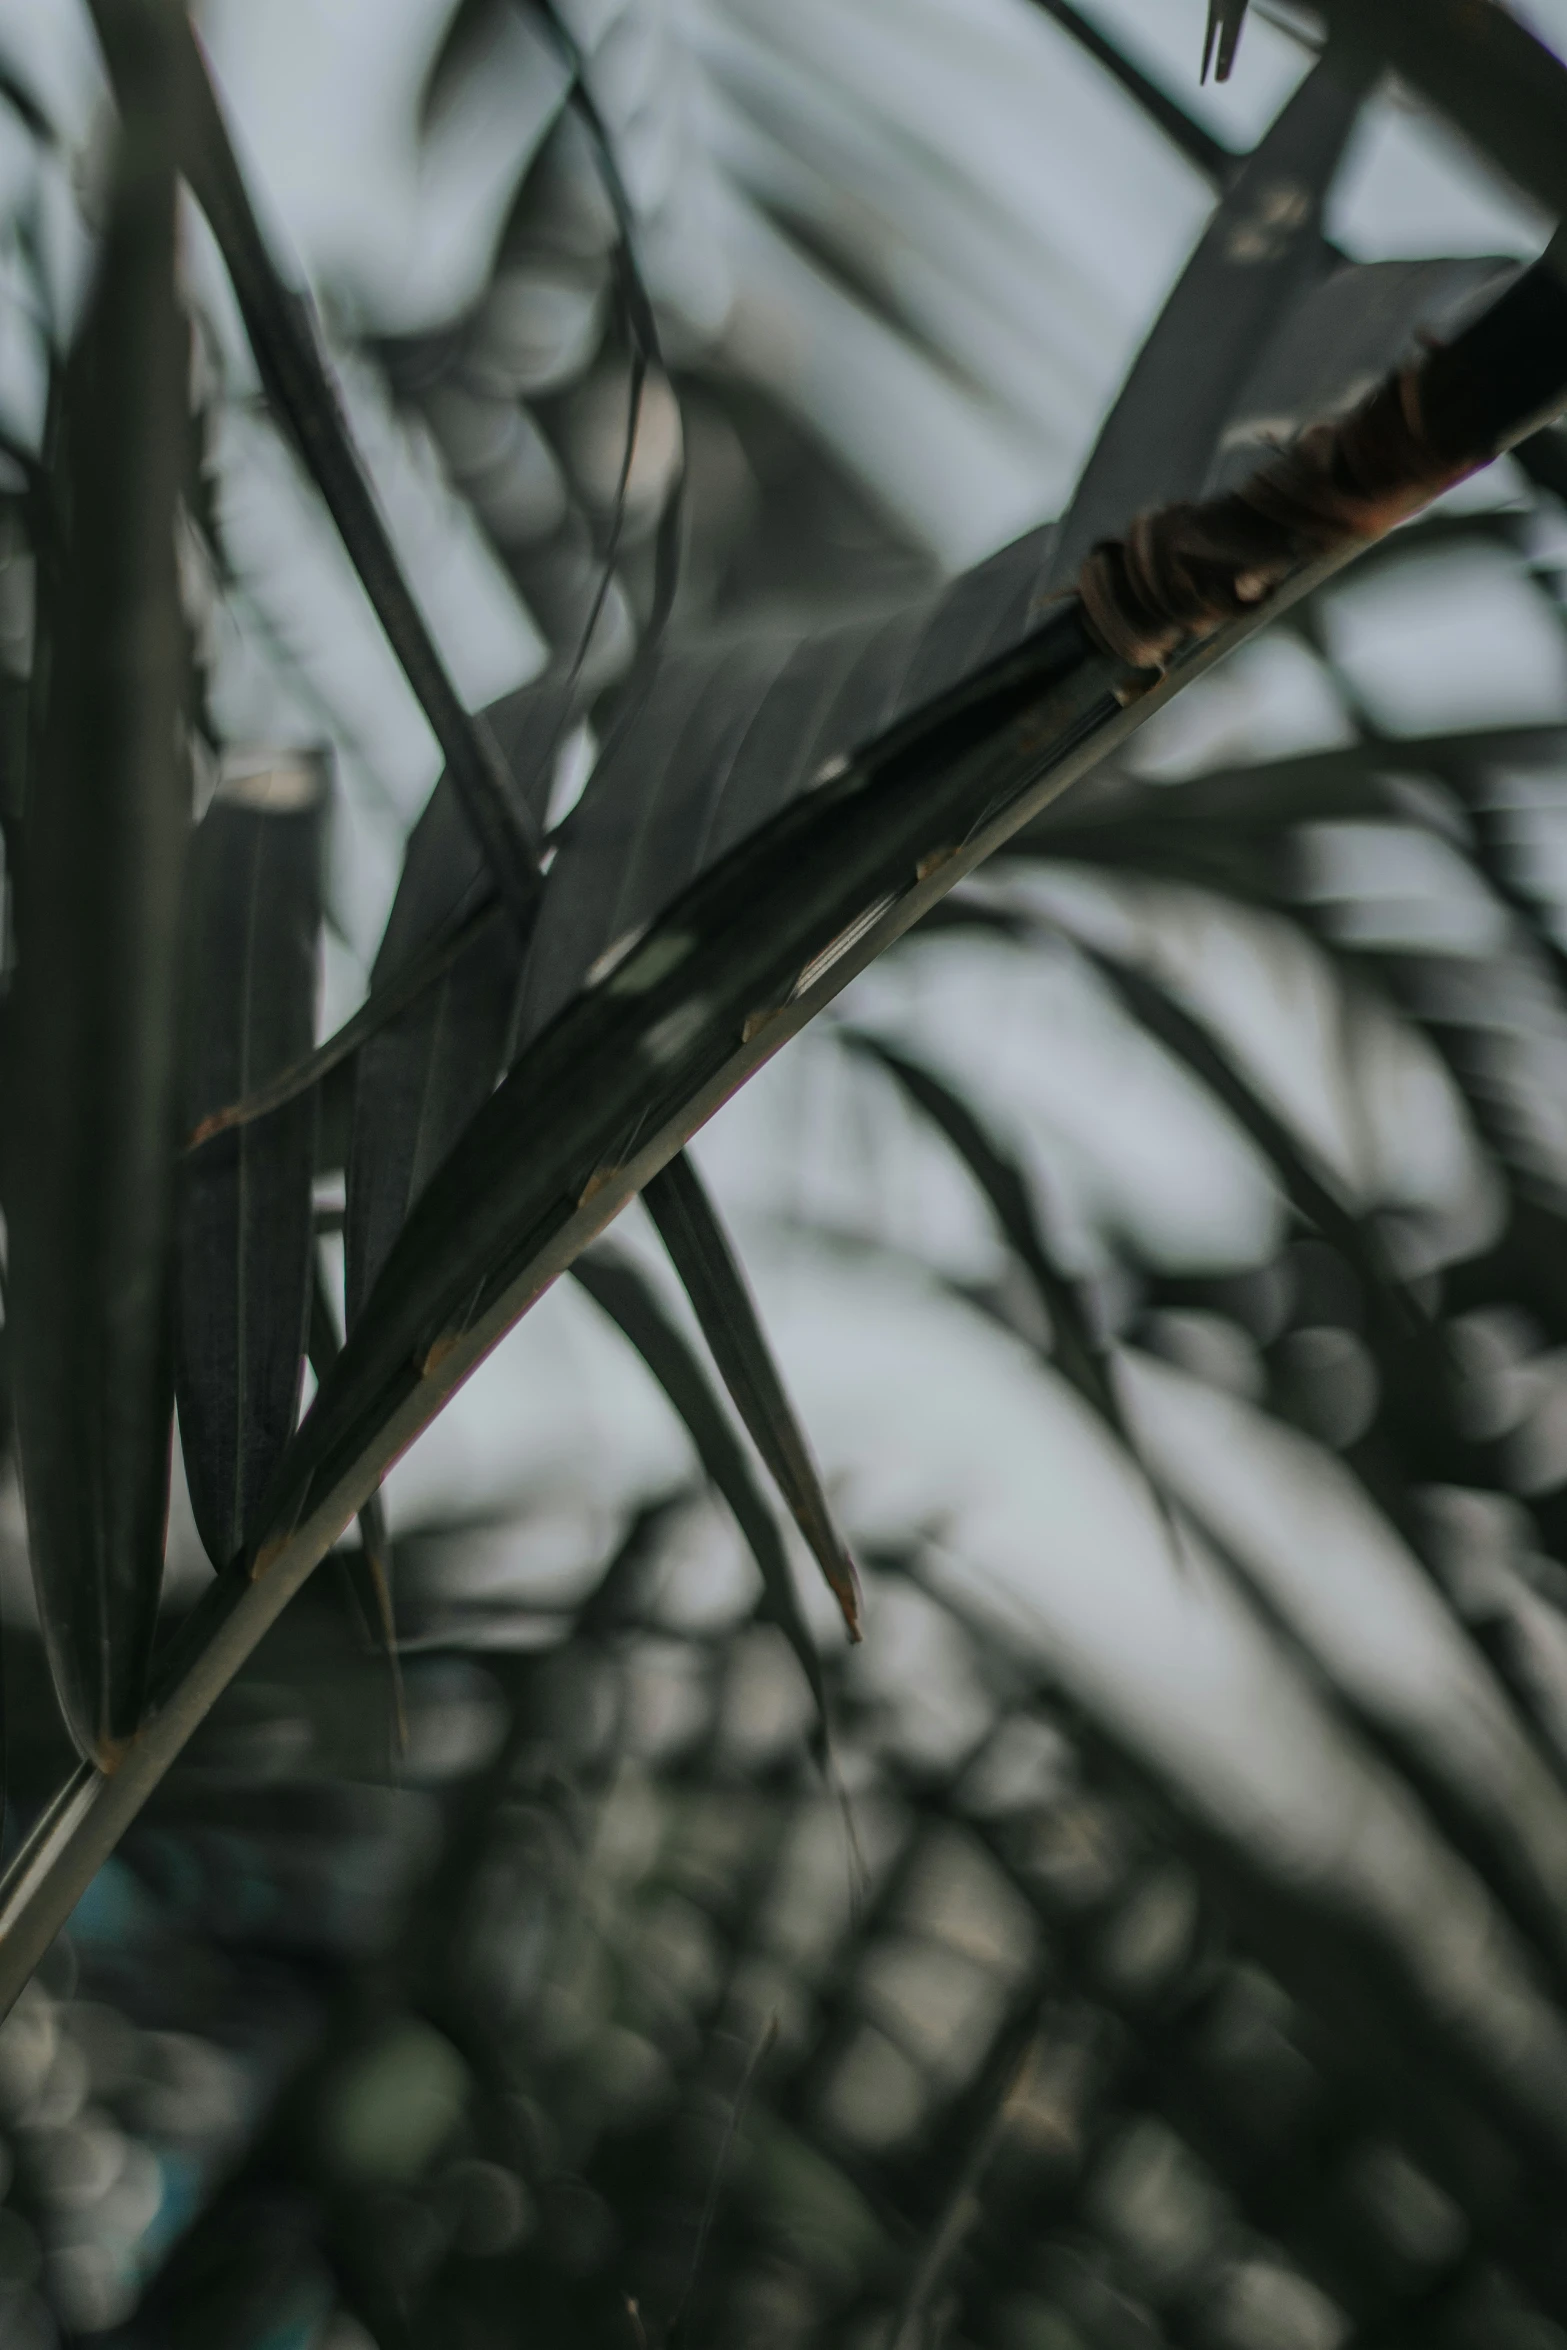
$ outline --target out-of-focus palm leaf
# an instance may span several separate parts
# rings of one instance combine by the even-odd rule
[[[122,128],[115,148],[103,250],[65,387],[58,493],[62,536],[47,611],[43,772],[31,779],[20,903],[20,1089],[11,1174],[13,1314],[21,1450],[34,1574],[62,1706],[83,1753],[109,1760],[138,1720],[161,1578],[171,1407],[167,1309],[180,889],[190,787],[176,737],[183,650],[175,579],[174,524],[185,394],[174,286],[174,121],[169,14],[151,0],[120,10]]]
[[[617,297],[632,355],[624,454],[608,527],[599,583],[588,610],[568,673],[568,693],[580,679],[610,586],[625,527],[627,493],[649,376],[664,373],[664,360],[656,313],[638,263],[636,217],[609,133],[593,96],[578,43],[551,0],[543,0],[541,13],[572,74],[569,101],[587,133],[599,176],[615,218],[618,233],[614,258]],[[683,438],[678,465],[658,523],[652,603],[644,643],[644,658],[656,648],[670,614],[677,588],[685,499],[685,453]]]
[[[1153,80],[1069,0],[1034,0],[1034,4],[1066,30],[1133,98],[1182,155],[1218,188],[1232,177],[1239,159]]]
[[[1337,55],[1315,68],[1228,187],[1199,245],[1143,346],[1086,465],[1051,550],[1047,587],[1066,587],[1095,543],[1124,529],[1138,512],[1175,499],[1200,495],[1238,390],[1262,348],[1330,266],[1320,227],[1322,204],[1362,101],[1362,78]]]
[[[886,1069],[906,1096],[942,1133],[983,1193],[1001,1231],[1034,1286],[1051,1325],[1056,1365],[1083,1397],[1123,1438],[1126,1432],[1116,1396],[1076,1287],[1054,1262],[1040,1227],[1030,1189],[1020,1167],[1002,1152],[966,1103],[930,1070],[870,1034],[847,1027],[839,1031],[845,1042]]]
[[[266,1117],[206,1143],[182,1168],[177,1215],[175,1370],[185,1468],[197,1527],[215,1567],[238,1555],[254,1505],[272,1474],[297,1422],[310,1286],[316,1100],[309,1092]],[[284,756],[271,763],[246,761],[223,780],[193,838],[190,862],[182,1124],[189,1130],[214,1109],[297,1062],[313,1033],[326,783],[318,761]]]
[[[1190,1016],[1156,980],[1122,962],[1097,953],[1091,958],[1111,989],[1137,1021],[1209,1089],[1267,1158],[1291,1207],[1344,1255],[1362,1282],[1372,1324],[1371,1336],[1385,1395],[1399,1417],[1401,1433],[1429,1474],[1475,1474],[1478,1465],[1454,1420],[1449,1363],[1442,1337],[1414,1292],[1397,1275],[1373,1223],[1349,1210],[1301,1141],[1270,1106],[1207,1027]]]
[[[832,1514],[811,1449],[776,1367],[743,1271],[710,1198],[687,1153],[680,1152],[644,1187],[644,1200],[691,1304],[731,1399],[836,1598],[851,1640],[860,1638],[859,1597],[853,1561]]]
[[[1045,2045],[1036,2003],[1030,1998],[1023,2013],[997,2036],[975,2104],[978,2115],[958,2158],[934,2224],[913,2262],[888,2335],[888,2350],[924,2350],[940,2339],[938,2312],[944,2287],[984,2216],[983,2184],[1017,2118],[1013,2109],[1032,2061]]]
[[[440,745],[466,818],[480,842],[497,887],[518,923],[525,924],[537,892],[536,852],[511,795],[504,763],[485,725],[465,709],[402,573],[325,365],[308,302],[283,282],[260,229],[195,37],[181,21],[177,55],[178,159],[223,255],[269,401],[288,430],[324,500],[383,628]],[[113,72],[124,40],[121,10],[109,0],[93,0],[93,18]]]
[[[780,1529],[751,1469],[743,1447],[698,1358],[664,1310],[651,1284],[627,1257],[602,1243],[578,1257],[572,1269],[577,1281],[638,1352],[687,1431],[706,1475],[731,1511],[763,1577],[763,1614],[781,1631],[798,1660],[811,1691],[818,1717],[812,1748],[825,1768],[828,1736],[826,1693],[820,1660],[803,1615]]]
[[[1364,1263],[1368,1247],[1358,1220],[1336,1195],[1327,1176],[1312,1165],[1307,1149],[1263,1100],[1210,1032],[1181,1008],[1159,983],[1122,961],[1093,952],[1093,964],[1136,1021],[1190,1069],[1214,1093],[1268,1159],[1296,1211],[1359,1265]]]

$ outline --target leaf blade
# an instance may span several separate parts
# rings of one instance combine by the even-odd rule
[[[309,1093],[216,1142],[182,1166],[177,1213],[175,1297],[175,1381],[187,1481],[198,1530],[214,1567],[226,1566],[241,1550],[250,1516],[294,1430],[304,1361],[312,1247],[311,1191],[316,1141],[316,1099]],[[284,761],[272,772],[223,780],[193,838],[189,867],[190,945],[182,1125],[195,1127],[216,1104],[265,1082],[307,1050],[313,1029],[323,821],[327,794],[321,761]],[[296,796],[281,807],[267,794],[279,775],[296,779]]]
[[[966,1103],[929,1069],[864,1031],[845,1026],[836,1030],[846,1044],[887,1071],[908,1100],[939,1130],[985,1196],[999,1229],[1026,1272],[1047,1312],[1055,1337],[1057,1366],[1088,1403],[1125,1439],[1127,1433],[1116,1395],[1076,1288],[1051,1259],[1021,1168],[1003,1153]]]
[[[742,1269],[710,1197],[687,1153],[681,1151],[644,1188],[642,1196],[692,1306],[731,1399],[837,1600],[851,1642],[862,1638],[858,1588],[853,1560],[833,1517],[809,1443],[784,1387]]]
[[[67,364],[59,474],[61,538],[50,588],[43,727],[46,788],[32,795],[19,889],[19,1105],[11,1197],[18,1429],[35,1585],[62,1712],[81,1752],[110,1764],[139,1721],[161,1579],[172,1404],[166,1302],[171,1223],[180,870],[188,821],[185,774],[176,747],[183,645],[175,575],[174,530],[184,395],[174,283],[174,114],[166,22],[150,7],[125,11],[121,109],[102,254],[77,344]]]
[[[449,771],[440,779],[409,839],[398,889],[372,973],[372,996],[399,1007],[363,1037],[354,1074],[345,1213],[346,1311],[351,1327],[415,1200],[487,1097],[504,1066],[530,929],[486,918],[495,903],[493,875],[469,827]],[[547,803],[556,738],[573,702],[574,687],[550,680],[508,697],[485,714],[506,762],[515,799],[537,824]],[[428,970],[433,975],[405,1002],[399,1002],[405,980]]]
[[[1362,101],[1361,75],[1337,56],[1313,69],[1233,179],[1148,337],[1086,463],[1051,550],[1045,592],[1066,588],[1097,541],[1123,531],[1138,512],[1173,500],[1200,495],[1238,388],[1264,343],[1329,266],[1320,230],[1322,203]]]
[[[740,1442],[695,1353],[668,1316],[642,1271],[620,1252],[600,1242],[576,1259],[572,1276],[638,1352],[687,1431],[707,1477],[725,1501],[751,1551],[763,1581],[765,1612],[787,1639],[807,1680],[818,1715],[812,1748],[824,1770],[827,1762],[828,1714],[823,1668],[804,1618],[780,1530],[755,1479]]]

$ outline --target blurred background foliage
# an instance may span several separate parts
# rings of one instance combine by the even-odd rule
[[[1567,443],[1546,432],[1448,497],[1174,703],[860,981],[711,1123],[695,1153],[734,1229],[863,1577],[865,1642],[853,1651],[800,1546],[799,1595],[821,1655],[832,1756],[813,1763],[813,1696],[678,1419],[586,1289],[552,1290],[388,1480],[400,1691],[354,1548],[328,1562],[216,1709],[0,2032],[0,2339],[26,2350],[95,2337],[147,2350],[500,2350],[514,2342],[1047,2350],[1553,2350],[1567,2321]],[[655,613],[660,526],[683,487],[674,646],[763,641],[896,612],[1063,509],[1119,388],[1223,190],[1315,62],[1310,11],[1254,7],[1227,82],[1199,85],[1200,0],[559,0],[557,20],[480,0],[207,0],[198,20],[279,263],[310,292],[397,551],[465,699],[491,704],[555,661],[610,698]],[[180,259],[195,349],[182,554],[199,801],[261,774],[327,777],[317,1035],[360,1003],[439,755],[298,461],[268,411],[208,231],[185,210]],[[88,18],[66,0],[6,0],[0,11],[0,621],[8,846],[21,787],[49,391],[89,282],[111,112]],[[1443,262],[1410,327],[1540,251],[1552,223],[1405,87],[1368,92],[1331,179],[1321,233],[1350,262]],[[43,1661],[14,1470],[0,1512],[12,1839],[72,1762]],[[325,1092],[314,1192],[323,1295],[341,1298],[347,1094]],[[554,756],[546,822],[562,825],[590,772],[610,699],[589,702]],[[180,1618],[210,1574],[178,1472],[163,1607]],[[615,1241],[699,1345],[638,1208]],[[626,223],[661,348],[626,445],[639,343]],[[1233,380],[1216,465],[1271,426]],[[1193,348],[1167,356],[1150,429],[1178,411]],[[1266,248],[1288,212],[1231,223]]]

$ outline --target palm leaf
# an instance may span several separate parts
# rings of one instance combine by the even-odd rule
[[[196,1524],[211,1560],[221,1568],[239,1553],[250,1516],[296,1425],[305,1346],[312,1249],[312,1182],[316,1145],[316,1101],[308,1093],[263,1119],[214,1139],[185,1161],[179,1186],[175,1299],[175,1371],[184,1461]],[[309,1044],[314,1021],[325,784],[316,761],[281,758],[272,766],[242,766],[221,784],[192,842],[183,1126],[196,1127],[212,1110],[293,1064]]]
[[[1397,0],[1326,0],[1323,12],[1344,43],[1398,73],[1422,92],[1554,218],[1567,212],[1567,67],[1509,11],[1493,6],[1471,7],[1463,0],[1436,0],[1414,15]]]
[[[526,922],[536,894],[535,847],[511,797],[505,766],[485,725],[465,710],[402,572],[343,415],[305,299],[288,288],[279,275],[259,226],[196,40],[182,21],[177,39],[179,161],[223,255],[269,402],[288,431],[325,502],[390,644],[442,748],[463,812],[482,846],[500,894],[519,922]],[[114,71],[124,40],[122,12],[108,0],[93,0],[92,18]]]
[[[414,1201],[492,1089],[505,1065],[526,943],[514,924],[483,921],[495,889],[488,861],[469,828],[448,770],[410,837],[397,893],[372,974],[372,1000],[397,1003],[400,983],[439,955],[444,965],[394,1017],[377,1022],[359,1049],[348,1162],[345,1231],[347,1316],[351,1326]],[[515,778],[514,801],[540,827],[551,778],[550,749],[571,702],[573,689],[552,684],[512,695],[489,712],[490,731]],[[462,943],[448,961],[441,952],[443,942]]]
[[[1034,0],[1034,4],[1065,30],[1135,100],[1145,115],[1163,132],[1173,146],[1216,187],[1223,187],[1234,173],[1238,159],[1161,87],[1136,66],[1121,49],[1069,0]]]
[[[1320,228],[1322,204],[1362,101],[1363,78],[1337,55],[1317,66],[1230,183],[1186,269],[1144,344],[1085,467],[1051,550],[1046,590],[1066,587],[1095,543],[1122,531],[1144,509],[1201,493],[1238,390],[1266,343],[1330,267]]]
[[[19,1096],[11,1174],[13,1327],[20,1445],[34,1575],[62,1709],[81,1751],[108,1761],[138,1721],[161,1579],[171,1408],[166,1295],[172,1173],[180,879],[189,785],[176,742],[183,650],[175,581],[174,529],[184,398],[175,296],[172,74],[163,14],[151,5],[122,10],[121,131],[116,144],[103,249],[79,338],[66,372],[57,486],[60,533],[41,669],[43,768],[30,792],[20,901]]]
[[[628,690],[583,799],[562,832],[527,978],[521,1033],[529,1037],[573,994],[594,962],[644,923],[708,862],[801,790],[824,763],[1022,639],[1050,591],[1066,587],[1089,548],[1144,507],[1191,495],[1255,457],[1261,431],[1345,406],[1429,333],[1454,328],[1512,272],[1510,263],[1382,264],[1336,272],[1314,224],[1361,99],[1361,77],[1335,59],[1315,71],[1234,181],[1139,358],[1058,531],[1027,533],[921,608],[809,639],[671,656]],[[1280,188],[1290,196],[1279,224],[1267,225]]]
[[[1057,1367],[1098,1414],[1125,1440],[1127,1434],[1113,1386],[1075,1284],[1055,1264],[1042,1233],[1030,1189],[1020,1167],[999,1149],[981,1122],[955,1092],[926,1068],[868,1033],[847,1027],[837,1031],[851,1048],[873,1060],[893,1078],[908,1100],[940,1131],[983,1193],[1001,1232],[1034,1287],[1050,1323]]]
[[[1210,634],[1179,646],[1161,680],[1096,648],[1070,599],[1026,642],[815,778],[816,787],[713,864],[527,1048],[422,1196],[261,1509],[250,1572],[224,1576],[170,1645],[159,1711],[112,1778],[85,1772],[62,1790],[8,1870],[0,1914],[0,1998],[13,1997],[98,1862],[112,1847],[212,1701],[394,1460],[523,1311],[709,1114],[853,975],[1162,702],[1351,558],[1353,541],[1288,571],[1271,593]],[[1567,303],[1549,267],[1528,271],[1484,317],[1422,363],[1418,387],[1430,435],[1454,465],[1499,449],[1567,395]]]
[[[731,1399],[838,1602],[851,1640],[860,1638],[859,1598],[853,1562],[833,1517],[810,1447],[784,1388],[741,1267],[710,1198],[687,1153],[681,1151],[644,1188],[642,1196],[689,1299]]]
[[[1248,0],[1208,0],[1200,79],[1206,83],[1211,64],[1218,82],[1229,80],[1247,10]]]
[[[1293,1209],[1344,1255],[1362,1282],[1372,1317],[1372,1337],[1386,1400],[1398,1416],[1401,1433],[1432,1474],[1456,1474],[1460,1467],[1478,1479],[1480,1465],[1455,1421],[1450,1367],[1445,1347],[1427,1311],[1396,1274],[1373,1224],[1349,1211],[1289,1126],[1269,1107],[1220,1042],[1148,975],[1100,953],[1090,959],[1131,1015],[1214,1094],[1267,1159]]]
[[[475,1334],[520,1309],[577,1217],[584,1237],[665,1160],[715,1102],[798,1022],[1170,692],[1256,624],[1242,620],[1209,636],[1150,693],[1145,677],[1093,651],[1069,602],[1015,654],[996,661],[849,760],[819,771],[816,790],[746,836],[652,925],[602,961],[592,985],[534,1040],[416,1207],[338,1369],[296,1445],[296,1476],[274,1494],[268,1515],[285,1530],[381,1430],[423,1419],[418,1389],[489,1343]],[[1567,304],[1550,269],[1533,270],[1424,367],[1421,385],[1435,435],[1451,410],[1485,447],[1540,411],[1543,383],[1567,389]],[[825,691],[818,679],[808,700],[815,729]],[[1490,364],[1494,346],[1517,357],[1499,372]],[[1301,571],[1295,591],[1321,573]]]
[[[813,1698],[818,1719],[812,1747],[824,1770],[827,1766],[827,1701],[821,1663],[804,1618],[780,1530],[754,1476],[744,1450],[695,1353],[666,1313],[649,1281],[627,1257],[602,1243],[583,1253],[573,1264],[573,1276],[637,1351],[685,1427],[706,1475],[730,1509],[763,1578],[763,1614],[780,1629],[801,1666]]]

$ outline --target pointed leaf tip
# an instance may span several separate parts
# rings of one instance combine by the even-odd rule
[[[694,1350],[666,1313],[656,1291],[639,1267],[611,1245],[600,1241],[582,1253],[571,1266],[572,1276],[639,1354],[686,1429],[706,1476],[727,1505],[756,1561],[764,1587],[764,1613],[779,1628],[796,1656],[814,1701],[818,1720],[812,1749],[825,1776],[831,1776],[827,1699],[822,1668],[799,1602],[782,1533],[756,1481],[743,1445]]]
[[[850,1642],[861,1640],[860,1599],[854,1564],[834,1519],[809,1443],[786,1391],[736,1253],[689,1155],[680,1151],[644,1188],[643,1198],[686,1293],[732,1402],[813,1554],[840,1608]]]
[[[1200,82],[1206,84],[1211,64],[1215,67],[1215,79],[1222,84],[1230,77],[1249,0],[1209,0],[1205,30]]]

